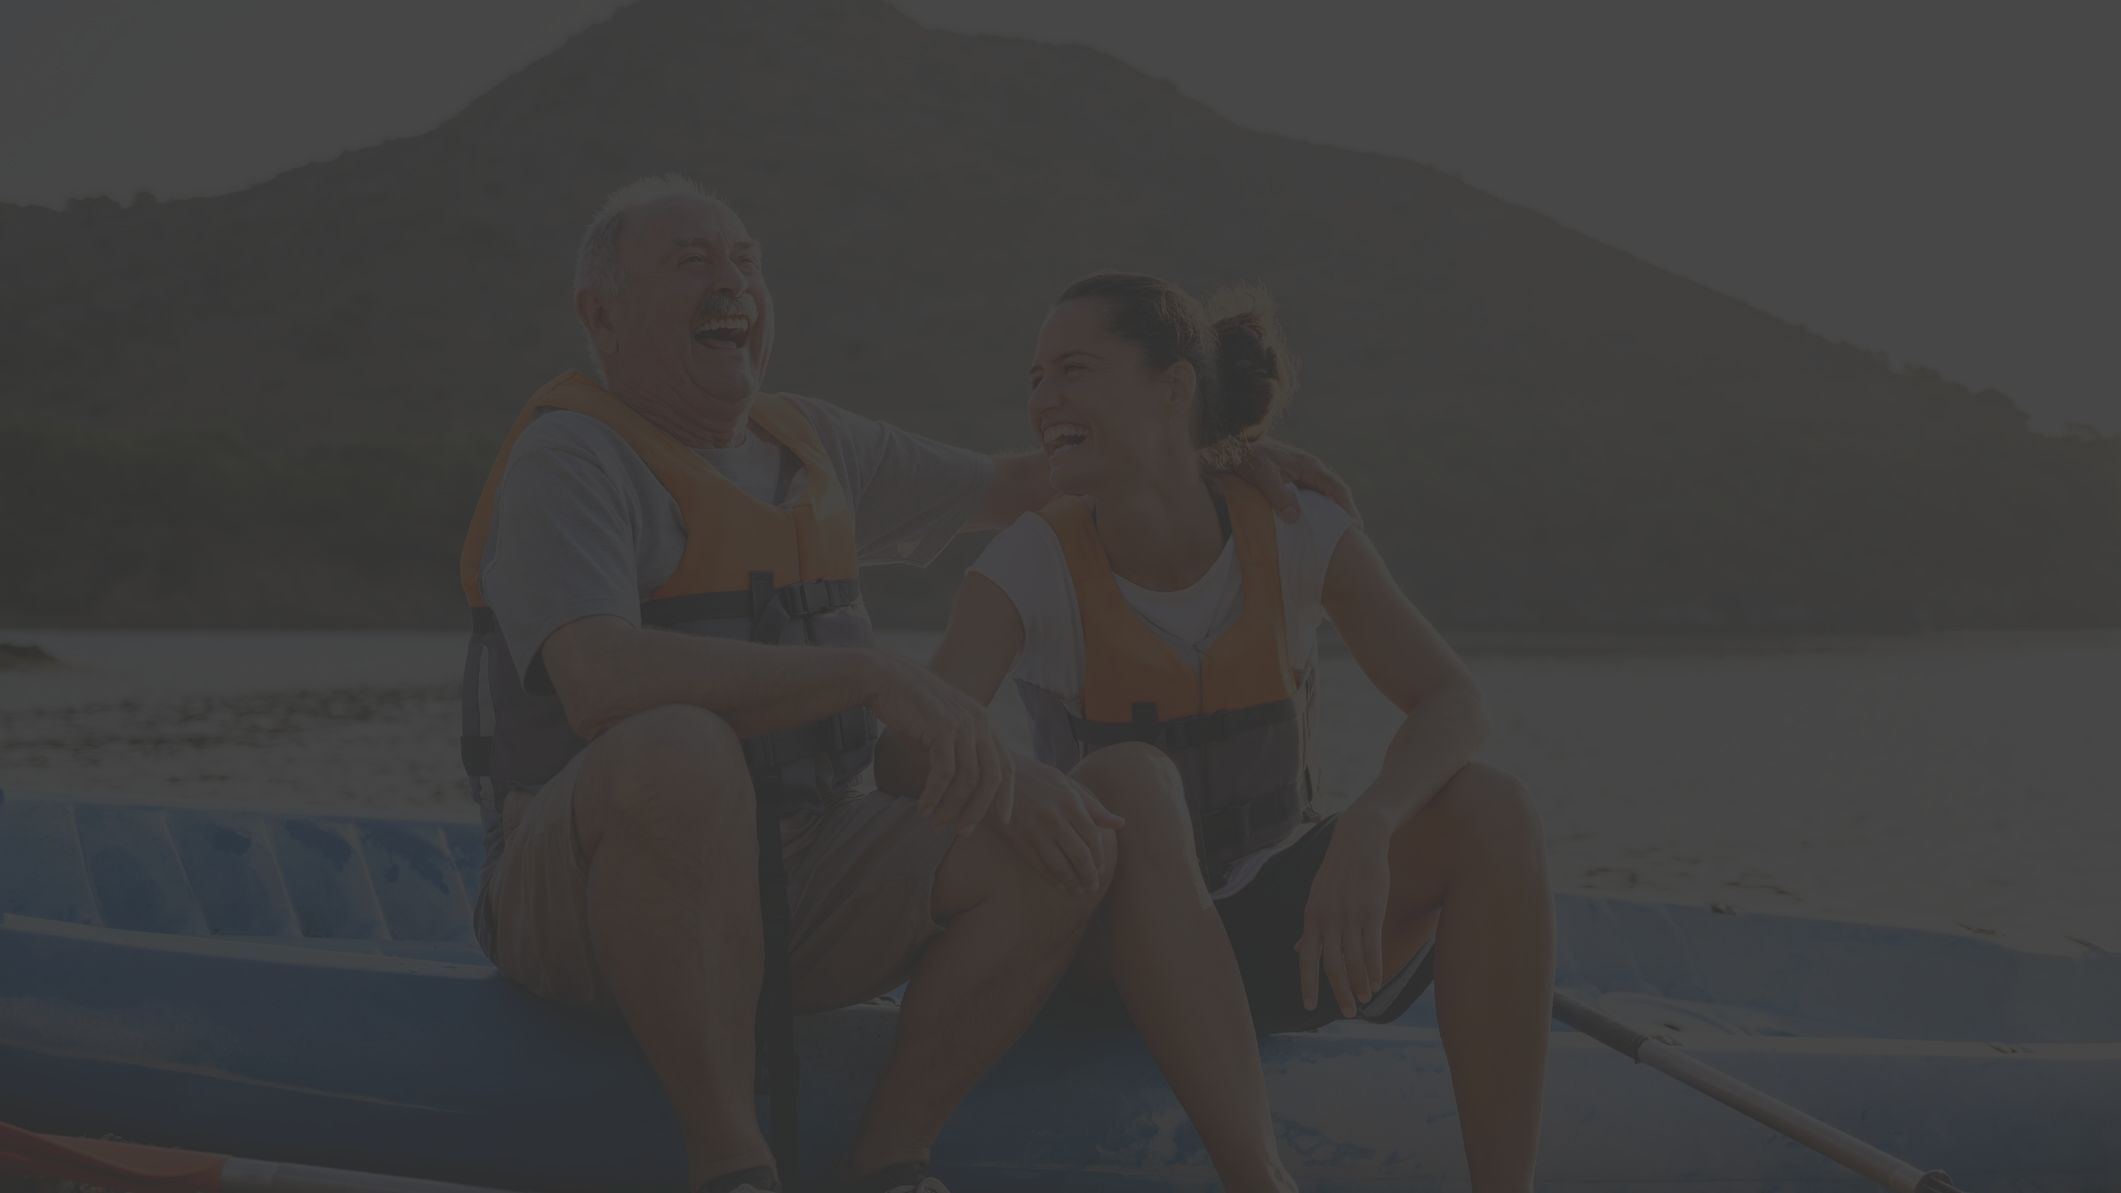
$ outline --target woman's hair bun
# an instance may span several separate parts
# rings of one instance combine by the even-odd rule
[[[1248,287],[1222,291],[1208,303],[1215,341],[1216,393],[1202,407],[1202,440],[1211,447],[1233,440],[1238,447],[1262,436],[1285,409],[1294,388],[1294,365],[1271,299],[1261,290]]]

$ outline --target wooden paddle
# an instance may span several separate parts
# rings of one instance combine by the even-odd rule
[[[1941,1170],[1922,1170],[1739,1081],[1687,1054],[1683,1049],[1636,1030],[1600,1012],[1579,999],[1557,990],[1554,995],[1553,1016],[1571,1027],[1718,1100],[1895,1193],[1961,1193]]]

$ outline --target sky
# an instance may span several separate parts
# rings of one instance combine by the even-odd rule
[[[1534,0],[1510,6],[1224,0],[895,0],[902,11],[937,27],[1088,44],[1162,78],[1242,124],[1299,138],[1420,160],[1672,270],[1819,331],[2011,396],[2046,430],[2074,420],[2121,432],[2121,365],[2106,348],[2121,338],[2121,154],[2114,151],[2121,76],[2110,64],[2121,18],[2104,7],[1799,0],[1759,5]],[[10,0],[0,7],[0,201],[55,204],[81,194],[186,196],[235,190],[307,161],[432,127],[623,0]]]

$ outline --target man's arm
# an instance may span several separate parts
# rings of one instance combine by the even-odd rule
[[[628,716],[668,704],[692,704],[720,714],[743,737],[815,722],[873,700],[881,679],[879,661],[874,652],[842,648],[771,645],[633,626],[617,616],[591,616],[567,623],[547,637],[539,657],[577,735],[589,740]]]
[[[1099,828],[1118,829],[1125,823],[1072,778],[1029,757],[1014,758],[1010,790],[989,806],[968,800],[958,806],[940,802],[932,807],[933,819],[964,834],[983,822],[994,822],[1000,835],[1065,889],[1094,890],[1099,869]],[[936,675],[982,707],[990,702],[1022,649],[1026,631],[1012,599],[992,580],[977,572],[968,572],[950,621],[929,665]],[[934,752],[920,750],[888,733],[879,746],[875,774],[881,790],[901,791],[932,786]]]
[[[860,706],[922,748],[948,757],[927,767],[927,799],[993,791],[1007,784],[1010,767],[983,709],[917,665],[877,651],[753,643],[635,626],[642,587],[635,545],[640,512],[624,477],[639,462],[615,435],[585,417],[562,412],[537,420],[519,439],[501,485],[490,558],[481,569],[482,586],[527,684],[550,683],[575,733],[591,739],[629,716],[665,705],[688,704],[714,711],[745,737],[809,723]],[[975,453],[959,453],[983,474],[986,460]]]
[[[993,581],[977,572],[967,572],[955,600],[951,616],[928,666],[933,673],[984,707],[990,705],[1022,649],[1026,632],[1015,605]],[[928,753],[902,737],[887,733],[878,746],[874,776],[879,789],[889,794],[908,794],[923,789],[927,778]],[[1008,819],[1008,808],[995,809],[1003,820]]]
[[[921,666],[875,650],[763,644],[635,627],[618,617],[594,616],[567,623],[547,637],[540,658],[576,734],[589,740],[630,715],[664,705],[689,703],[721,715],[742,738],[813,722],[857,706],[870,708],[920,762],[919,797],[922,807],[1009,804],[1014,767],[983,708]]]
[[[1042,453],[999,453],[990,457],[993,466],[990,481],[975,516],[963,527],[965,532],[997,530],[1008,526],[1024,513],[1041,509],[1059,495],[1051,482],[1048,462]]]
[[[1302,518],[1297,499],[1287,486],[1291,485],[1321,494],[1346,511],[1360,527],[1361,517],[1350,487],[1314,455],[1281,441],[1265,437],[1255,443],[1237,468],[1237,474],[1264,494],[1279,516],[1291,523]]]

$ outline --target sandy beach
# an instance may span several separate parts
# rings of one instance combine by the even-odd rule
[[[1543,811],[1555,886],[1941,928],[2048,950],[2121,949],[2121,873],[2108,856],[2121,821],[2121,634],[1994,634],[1824,641],[1477,640],[1460,644],[1489,697],[1497,730],[1483,756],[1525,779]],[[43,648],[57,661],[0,668],[0,790],[219,805],[397,810],[430,817],[472,817],[456,758],[456,688],[464,644],[456,633],[0,632],[0,641]],[[1350,660],[1328,654],[1321,727],[1329,791],[1345,800],[1372,775],[1395,718]],[[892,648],[920,656],[930,637],[898,633]],[[1017,733],[1021,715],[1008,694],[995,711]]]

